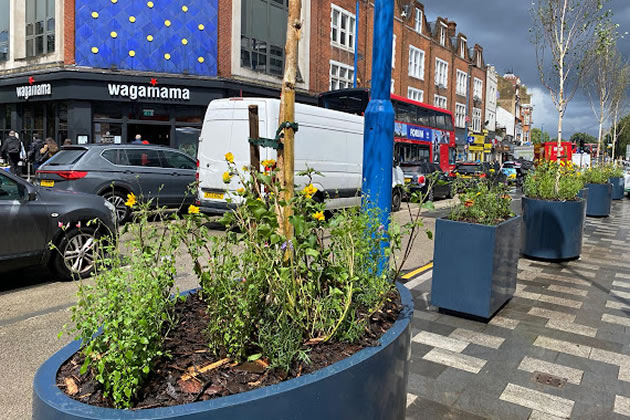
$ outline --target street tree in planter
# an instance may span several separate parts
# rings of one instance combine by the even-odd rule
[[[601,165],[588,168],[583,172],[584,185],[588,191],[586,214],[587,216],[596,217],[607,217],[610,213],[612,202],[613,185],[609,182],[611,171],[608,166]]]
[[[534,171],[529,173],[524,184],[524,196],[522,200],[523,233],[521,251],[527,257],[548,260],[567,260],[579,257],[582,246],[582,241],[585,218],[586,200],[578,195],[584,186],[583,180],[576,168],[571,162],[540,161]]]
[[[436,220],[434,254],[434,268],[431,293],[431,303],[439,308],[488,319],[513,296],[515,290],[520,241],[520,216],[516,216],[510,211],[511,198],[505,185],[489,179],[471,185],[458,194],[459,203],[452,208],[449,216]]]

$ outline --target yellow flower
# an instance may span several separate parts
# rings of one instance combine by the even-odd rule
[[[315,220],[320,221],[324,221],[325,219],[325,217],[323,211],[321,211],[314,213],[312,216]]]
[[[495,173],[495,169],[491,168],[489,171],[491,172],[489,173]]]
[[[481,192],[477,192],[476,196],[482,195],[481,194]]]
[[[318,190],[317,188],[312,185],[314,184],[310,184],[304,188],[303,191],[304,194],[306,198],[310,199]]]
[[[131,208],[132,207],[136,204],[137,200],[137,198],[134,193],[129,193],[127,196],[127,200],[125,203],[125,205]]]
[[[230,172],[224,172],[222,178],[224,183],[226,183],[226,184],[231,182],[232,176]]]
[[[245,189],[243,188],[238,188],[236,191],[237,193],[242,195],[243,194],[245,193]]]
[[[245,165],[242,167],[243,172],[244,171],[245,172],[249,171],[249,167]]]
[[[267,159],[269,160],[264,160],[260,163],[266,168],[272,168],[275,166],[276,162],[276,161],[272,159]]]
[[[192,205],[190,205],[188,209],[188,213],[191,214],[199,214],[200,212],[200,208],[196,206]]]
[[[234,163],[234,156],[231,152],[227,152],[229,153],[225,154],[225,160],[229,163]]]

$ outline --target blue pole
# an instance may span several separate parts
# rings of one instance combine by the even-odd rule
[[[357,0],[356,3],[355,29],[354,48],[354,70],[353,87],[356,88],[357,86],[358,60],[358,47],[359,25],[359,21],[360,7],[359,0]]]
[[[362,188],[364,209],[377,211],[380,224],[387,230],[391,209],[394,118],[394,112],[390,97],[390,87],[392,63],[392,50],[394,10],[393,1],[389,0],[376,0],[374,8],[373,54],[370,101],[365,113],[363,171],[363,183]],[[378,265],[380,275],[388,270],[388,259],[385,255],[385,250],[390,244],[381,243]]]

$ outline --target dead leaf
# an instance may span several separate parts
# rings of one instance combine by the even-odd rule
[[[204,394],[211,396],[216,394],[222,391],[224,388],[220,386],[216,385],[213,385],[209,387],[204,391]]]
[[[266,361],[262,359],[259,359],[254,362],[260,365],[265,368],[267,368],[269,367],[269,363]]]
[[[77,394],[79,390],[77,385],[73,379],[68,377],[69,378],[65,378],[65,382],[67,394],[72,396]]]
[[[244,371],[252,373],[257,373],[259,374],[264,372],[266,368],[262,365],[255,362],[244,362],[234,368],[235,370]]]
[[[189,394],[197,394],[202,391],[203,385],[201,382],[196,379],[190,380],[184,380],[180,379],[177,383],[182,391]]]
[[[313,338],[305,342],[305,345],[309,346],[310,345],[315,345],[319,343],[324,341],[326,339],[323,337],[316,337],[318,338]]]

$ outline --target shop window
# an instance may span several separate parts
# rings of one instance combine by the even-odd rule
[[[55,0],[26,0],[26,57],[33,57],[48,54],[54,52],[55,48]]]
[[[181,123],[196,123],[201,124],[203,121],[203,117],[205,114],[206,109],[202,107],[184,106],[176,106],[175,110],[175,114],[176,122]]]
[[[284,48],[286,37],[286,31],[288,15],[288,0],[242,0],[241,5],[241,66],[259,72],[282,77],[284,66]]]
[[[9,0],[0,0],[0,62],[5,61],[9,59],[9,42],[10,26],[9,19],[10,15],[9,6]]]
[[[94,122],[94,141],[97,143],[111,143],[120,144],[122,141],[122,124],[114,123]]]

